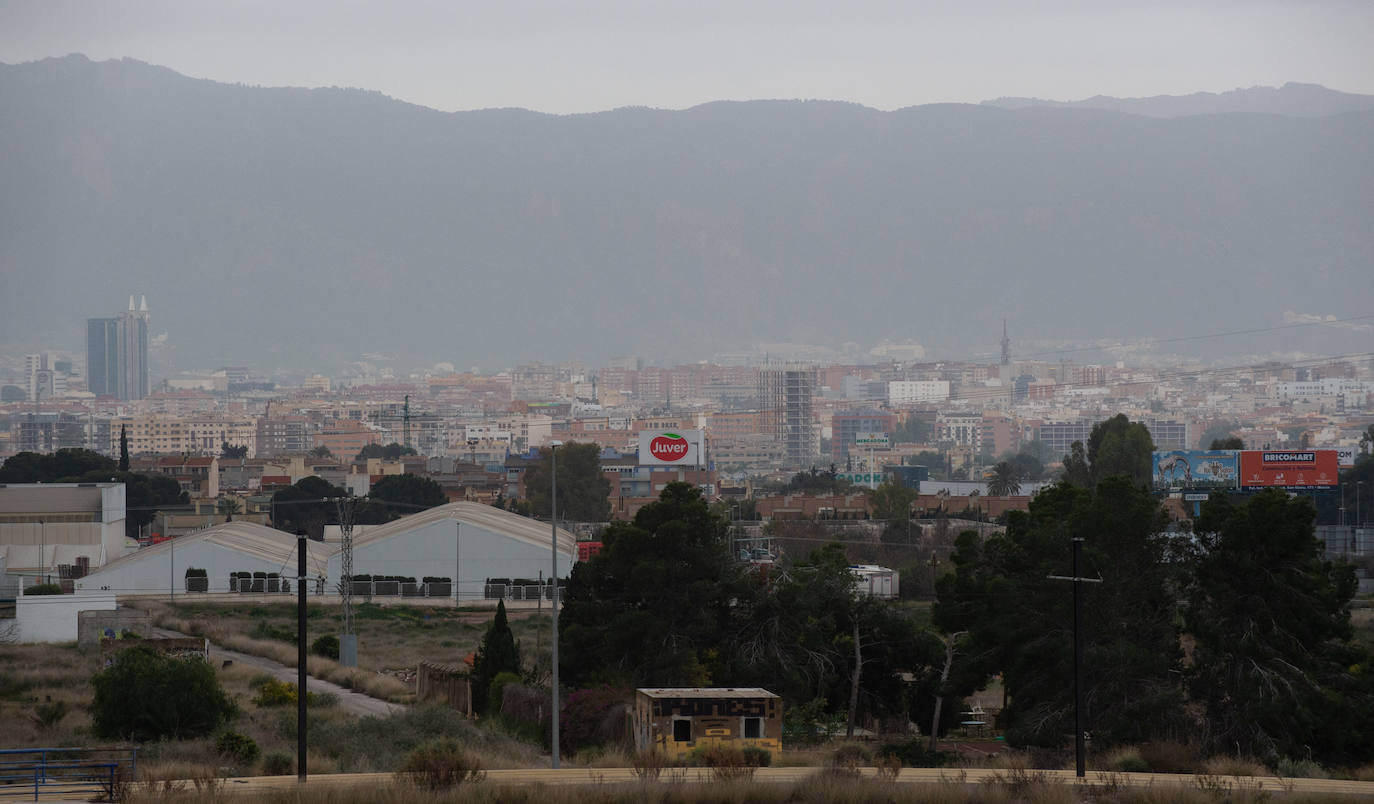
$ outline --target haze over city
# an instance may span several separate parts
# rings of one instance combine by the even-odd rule
[[[0,719],[7,777],[34,795],[162,801],[194,791],[337,802],[530,798],[768,802],[1058,800],[1213,802],[1223,795],[1374,797],[1374,4],[1366,1],[988,0],[454,2],[319,0],[0,0]]]
[[[167,376],[243,362],[271,375],[334,371],[379,354],[404,373],[446,363],[490,372],[532,360],[599,362],[629,352],[662,364],[737,355],[863,360],[884,344],[919,344],[932,358],[995,356],[1004,318],[1025,354],[1108,345],[1096,358],[1173,362],[1192,356],[1219,364],[1356,352],[1368,338],[1370,123],[1374,14],[1365,4],[1168,4],[860,3],[840,12],[822,3],[702,4],[510,4],[475,10],[439,4],[131,4],[7,3],[0,6],[0,83],[10,115],[27,123],[7,131],[1,262],[8,283],[0,341],[13,357],[41,349],[79,349],[81,320],[115,311],[130,292],[152,298],[153,369]],[[507,108],[596,114],[553,119],[507,111],[438,115],[406,103],[442,110]],[[272,90],[340,86],[364,92]],[[1093,100],[1055,107],[1028,99]],[[1155,343],[1234,331],[1248,335]]]

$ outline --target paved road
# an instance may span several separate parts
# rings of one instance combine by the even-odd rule
[[[1152,787],[1166,790],[1175,787],[1261,792],[1339,795],[1374,799],[1374,782],[1310,779],[1282,779],[1270,777],[1236,777],[1130,773],[1090,773],[1080,782],[1071,771],[1027,771],[1023,778],[1050,784],[1084,784],[1099,787]],[[491,770],[486,772],[485,784],[508,785],[544,784],[554,785],[624,784],[643,783],[631,768],[568,768],[558,770],[544,769]],[[1009,771],[974,769],[903,769],[895,781],[904,784],[985,784],[1008,778]],[[309,776],[307,786],[319,789],[354,787],[372,789],[394,783],[392,774],[370,773],[366,774],[338,774]],[[270,790],[293,790],[299,785],[295,776],[226,779],[222,789],[228,793],[260,794]],[[804,781],[818,772],[819,768],[801,767],[797,768],[765,768],[758,771],[754,780],[765,783],[795,783]],[[665,769],[659,781],[708,782],[714,778],[708,769]],[[875,769],[863,769],[860,773],[869,778],[876,776]]]
[[[340,707],[348,712],[363,716],[385,716],[406,709],[404,705],[384,701],[340,686],[328,681],[307,676],[307,692],[331,693],[337,696]],[[296,668],[286,666],[269,659],[226,649],[211,643],[210,648],[210,660],[217,665],[225,660],[232,660],[235,665],[246,665],[263,671],[280,680],[296,683],[298,674]],[[155,627],[153,635],[163,637],[187,637],[188,635],[165,628]]]

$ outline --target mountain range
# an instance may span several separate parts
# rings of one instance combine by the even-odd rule
[[[441,361],[492,369],[532,360],[601,360],[622,353],[685,361],[768,342],[827,344],[916,341],[949,356],[966,356],[997,342],[1004,317],[1019,340],[1053,343],[1171,338],[1279,326],[1286,314],[1355,317],[1370,311],[1374,226],[1374,99],[1296,85],[1185,98],[927,105],[886,112],[838,101],[717,102],[678,111],[636,108],[561,117],[508,108],[445,114],[358,89],[266,88],[204,81],[129,59],[100,62],[70,56],[0,68],[0,343],[82,345],[84,318],[116,313],[134,292],[148,296],[154,333],[165,333],[175,366],[334,369],[370,352],[415,365]],[[1227,355],[1293,350],[1367,351],[1368,331],[1316,327],[1187,344]]]

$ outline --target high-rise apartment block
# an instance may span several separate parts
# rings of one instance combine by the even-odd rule
[[[56,355],[48,353],[25,355],[25,372],[27,400],[37,402],[64,395],[67,390],[67,373],[58,370]]]
[[[758,375],[760,400],[764,415],[764,430],[783,446],[789,461],[805,461],[819,454],[819,428],[816,422],[813,403],[817,374],[813,366],[790,365],[785,367],[760,369]]]
[[[149,315],[145,295],[136,309],[134,296],[130,296],[128,311],[114,318],[93,318],[87,320],[87,364],[88,388],[93,394],[114,396],[126,400],[143,399],[149,392],[148,355],[148,329]]]

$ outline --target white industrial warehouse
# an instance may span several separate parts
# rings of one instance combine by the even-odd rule
[[[460,599],[483,599],[487,579],[548,578],[552,568],[551,525],[476,502],[460,501],[439,506],[380,526],[372,527],[354,538],[354,577],[363,575],[413,577],[419,583],[424,577],[457,578],[457,589]],[[576,552],[574,536],[561,528],[558,532],[559,577],[567,578]],[[333,585],[342,574],[342,555],[336,551],[329,556],[327,574]]]
[[[489,579],[548,578],[552,566],[550,525],[471,501],[443,505],[382,525],[361,529],[354,538],[353,575],[358,576],[414,578],[418,587],[426,576],[445,580],[415,594],[449,597],[455,594],[449,579],[458,578],[458,593],[463,600],[485,598]],[[76,591],[108,591],[120,595],[165,595],[179,597],[207,593],[295,591],[297,537],[286,532],[247,522],[231,521],[130,553],[76,581]],[[307,540],[307,574],[312,579],[306,590],[310,594],[337,594],[343,570],[339,544]],[[575,556],[575,539],[570,532],[558,530],[559,577],[567,578]],[[398,589],[390,594],[412,594]]]
[[[196,591],[225,593],[238,590],[231,582],[231,573],[260,573],[264,581],[260,591],[267,591],[266,577],[270,576],[277,580],[274,591],[282,591],[281,578],[295,578],[297,570],[297,537],[285,532],[248,522],[229,522],[144,548],[116,560],[76,581],[76,591],[108,591],[120,595],[186,595],[189,588],[197,588],[197,583],[187,577],[187,570],[204,570],[204,580]],[[328,555],[335,547],[307,540],[307,574],[319,580],[309,592],[316,593],[323,587]]]

